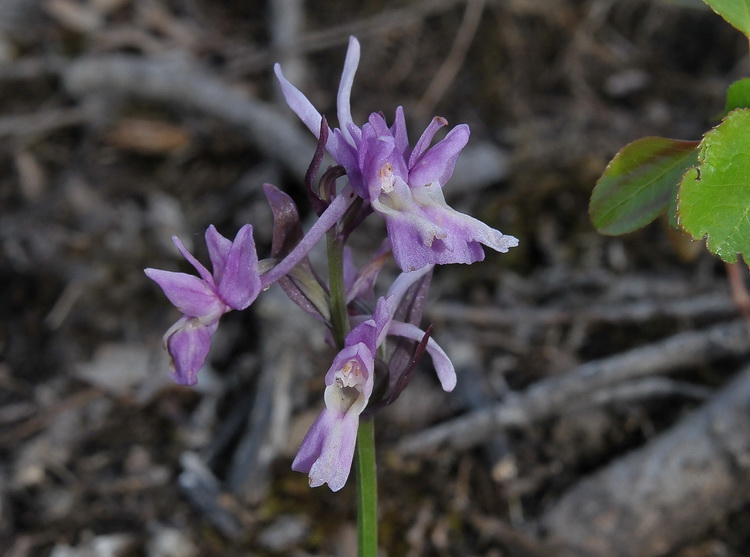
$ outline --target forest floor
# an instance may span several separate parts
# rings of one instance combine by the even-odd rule
[[[276,60],[331,120],[348,37],[358,35],[363,55],[351,97],[355,123],[380,110],[389,119],[402,104],[414,142],[434,114],[471,127],[471,140],[445,193],[450,204],[521,240],[505,255],[489,251],[483,263],[437,268],[423,321],[455,362],[460,381],[455,393],[443,394],[425,362],[400,399],[376,417],[382,554],[533,557],[559,555],[733,557],[750,555],[750,476],[747,472],[750,413],[732,394],[742,393],[750,340],[731,296],[724,264],[660,220],[626,237],[602,237],[591,226],[586,209],[592,188],[614,153],[640,136],[699,139],[723,109],[725,88],[750,70],[746,39],[697,0],[367,0],[355,8],[345,0],[267,2],[188,0],[4,0],[0,5],[0,553],[9,557],[355,555],[355,482],[337,493],[308,487],[306,477],[289,467],[306,429],[322,406],[323,377],[332,356],[320,325],[302,315],[275,286],[247,311],[225,316],[197,388],[173,385],[160,337],[179,316],[142,269],[188,270],[169,239],[176,234],[206,262],[201,234],[212,223],[227,237],[251,222],[261,257],[268,256],[273,222],[261,186],[269,181],[303,201],[303,176],[315,144],[280,98],[271,67]],[[371,216],[365,233],[352,237],[356,257],[365,258],[383,224]],[[655,490],[638,489],[647,475]],[[613,469],[626,471],[606,486]]]

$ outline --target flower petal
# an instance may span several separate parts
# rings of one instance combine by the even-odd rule
[[[392,125],[390,130],[395,140],[396,147],[396,151],[403,154],[404,161],[409,154],[410,149],[403,107],[399,106],[396,110],[394,124]]]
[[[459,212],[447,205],[441,188],[434,185],[423,188],[412,188],[411,192],[415,201],[421,208],[424,215],[431,221],[440,223],[449,233],[446,238],[441,239],[443,243],[434,246],[438,252],[442,246],[451,254],[447,257],[456,263],[471,263],[484,259],[484,253],[479,256],[480,246],[471,244],[481,243],[501,253],[506,253],[510,248],[518,245],[518,241],[515,237],[506,235],[475,218]]]
[[[194,385],[197,381],[197,374],[206,361],[211,343],[211,338],[218,325],[218,320],[211,324],[207,325],[202,324],[198,319],[183,317],[165,334],[165,344],[171,357],[172,377],[178,384],[187,385]]]
[[[359,414],[364,408],[372,393],[374,381],[374,352],[364,343],[358,341],[354,342],[347,336],[347,344],[335,357],[325,377],[325,383],[328,388],[333,385],[352,359],[356,362],[356,366],[350,366],[356,374],[347,378],[347,386],[353,387],[359,390],[364,396],[362,400],[357,402],[353,407]],[[327,390],[326,397],[331,396]]]
[[[217,293],[228,306],[236,310],[242,310],[248,307],[257,297],[261,289],[261,281],[258,266],[258,262],[251,225],[245,225],[238,232],[226,256],[224,269],[214,271],[220,278],[217,285]]]
[[[467,125],[463,124],[452,129],[445,138],[427,151],[416,158],[413,163],[410,159],[408,184],[412,187],[419,187],[437,182],[441,186],[445,184],[453,173],[456,161],[461,151],[468,143],[470,131]],[[411,158],[415,158],[413,153]]]
[[[288,105],[292,110],[315,136],[319,137],[322,116],[302,92],[289,82],[284,76],[279,64],[274,64],[274,70],[281,87],[282,92]],[[338,155],[341,139],[329,131],[328,140],[326,144],[326,149],[337,162],[339,162]]]
[[[311,427],[304,439],[297,455],[292,465],[292,470],[309,473],[309,485],[315,488],[327,482],[329,487],[332,491],[339,491],[345,484],[350,473],[353,459],[359,418],[358,414],[350,411],[345,414],[340,414],[325,407]]]
[[[369,323],[372,330],[373,339],[370,341],[373,346],[371,349],[373,355],[385,340],[386,334],[390,323],[394,315],[398,301],[395,296],[386,296],[378,298],[374,312],[371,319],[361,325],[363,327]],[[354,332],[353,329],[350,334]]]
[[[427,351],[431,356],[437,375],[442,387],[446,391],[451,391],[456,387],[457,380],[454,367],[451,361],[441,347],[430,337],[427,344]],[[388,333],[390,335],[400,336],[417,342],[421,341],[425,333],[415,325],[396,321],[392,321],[390,325]]]
[[[370,204],[385,220],[395,260],[403,271],[413,271],[430,264],[472,263],[485,259],[481,243],[503,253],[519,243],[515,237],[505,235],[476,219],[452,209],[445,201],[441,188],[437,183],[424,187],[405,187],[397,178],[392,193],[382,195]]]
[[[426,151],[427,151],[435,135],[439,129],[448,124],[447,120],[444,118],[436,116],[434,117],[417,142],[409,158],[408,164],[410,168],[414,166],[418,158]]]
[[[226,306],[207,282],[193,275],[148,268],[144,270],[146,275],[160,286],[172,304],[186,316],[208,319],[212,319],[219,316],[227,310]]]
[[[172,240],[180,253],[198,272],[201,276],[209,285],[214,286],[214,280],[212,274],[207,270],[205,266],[201,263],[189,252],[184,244],[177,236],[173,236]]]
[[[343,136],[347,139],[349,143],[353,143],[352,134],[349,124],[353,124],[351,113],[350,103],[351,91],[355,74],[360,60],[360,46],[358,40],[352,36],[349,39],[348,47],[337,96],[337,115],[339,122],[339,127],[342,131]]]
[[[220,282],[221,275],[226,264],[226,260],[232,244],[230,240],[222,236],[212,224],[207,229],[205,235],[205,239],[212,264],[213,274],[215,285]]]

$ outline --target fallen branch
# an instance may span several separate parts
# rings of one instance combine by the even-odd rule
[[[128,55],[112,55],[92,58],[84,58],[73,63],[64,74],[65,87],[74,96],[86,96],[95,93],[111,93],[148,99],[204,112],[239,128],[250,140],[258,151],[270,159],[279,161],[300,181],[304,178],[310,158],[299,154],[315,152],[315,144],[310,137],[268,103],[251,99],[231,88],[219,79],[190,64],[151,60]]]
[[[88,117],[86,111],[80,108],[64,108],[60,109],[50,109],[23,115],[12,115],[0,116],[0,139],[8,136],[25,137],[35,137],[42,136],[55,131],[61,128],[78,125],[87,121]]]
[[[426,312],[427,318],[433,321],[463,322],[483,327],[534,325],[553,325],[569,323],[574,320],[578,323],[584,322],[637,323],[661,317],[680,319],[701,317],[706,318],[726,317],[737,314],[737,306],[729,295],[723,293],[719,294],[712,293],[677,299],[664,298],[632,302],[591,304],[583,308],[519,308],[475,307],[460,303],[443,302],[432,305]]]
[[[356,36],[361,39],[378,34],[391,33],[417,24],[427,17],[450,9],[455,6],[466,2],[466,0],[423,0],[389,11],[381,11],[372,16],[339,25],[311,31],[301,34],[297,41],[296,49],[300,53],[313,53],[332,47],[346,44],[349,36]],[[278,58],[278,53],[273,49],[259,50],[255,48],[250,52],[244,53],[229,64],[229,72],[236,75],[256,71],[269,66]]]
[[[446,445],[454,450],[463,450],[484,442],[505,428],[526,426],[534,422],[561,414],[571,405],[611,385],[695,365],[702,361],[709,361],[724,357],[744,355],[750,353],[750,338],[744,319],[714,326],[704,330],[680,333],[662,341],[607,358],[589,362],[563,375],[537,382],[522,393],[508,395],[502,402],[442,424],[403,439],[397,446],[396,451],[404,455],[430,452]]]
[[[750,366],[702,408],[641,448],[574,486],[543,516],[541,523],[549,534],[549,541],[560,549],[562,556],[584,557],[606,555],[616,557],[648,557],[662,555],[691,540],[750,499]]]

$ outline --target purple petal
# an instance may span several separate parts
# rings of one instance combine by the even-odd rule
[[[292,470],[309,473],[309,485],[314,488],[326,483],[332,491],[339,491],[345,484],[350,473],[354,454],[359,417],[358,413],[350,412],[342,415],[326,408],[321,413],[306,435],[292,466]]]
[[[431,263],[435,263],[432,247],[436,239],[447,237],[447,232],[435,222],[428,219],[424,213],[421,206],[414,198],[412,188],[408,187],[402,180],[397,178],[394,183],[392,192],[382,195],[371,202],[373,209],[381,215],[385,220],[394,258],[399,266],[404,271],[413,271]]]
[[[299,472],[308,473],[315,462],[321,455],[326,438],[329,433],[333,428],[333,422],[338,419],[338,415],[325,407],[320,413],[304,437],[296,456],[292,464],[292,470]]]
[[[410,156],[408,163],[410,168],[414,166],[417,160],[429,147],[435,135],[440,128],[446,126],[448,123],[446,119],[441,117],[434,117],[417,142]]]
[[[396,305],[398,301],[395,296],[390,296],[386,297],[380,297],[377,302],[375,310],[372,319],[375,324],[375,333],[376,337],[375,344],[376,350],[385,340],[387,331],[396,309]]]
[[[337,151],[331,155],[339,165],[343,166],[346,171],[348,179],[357,195],[365,199],[369,198],[363,184],[363,180],[359,166],[358,160],[358,150],[346,141],[340,129],[335,129],[333,133],[336,139]]]
[[[390,302],[395,306],[400,305],[402,299],[407,291],[419,280],[432,270],[433,266],[429,265],[415,271],[409,272],[403,272],[397,277],[388,290],[387,296],[393,297],[393,302]]]
[[[478,220],[454,210],[446,204],[441,188],[435,184],[425,187],[406,187],[396,179],[394,190],[371,202],[373,208],[385,219],[394,257],[402,271],[413,271],[430,264],[472,263],[484,259],[483,244],[503,253],[518,244],[518,239],[503,234]]]
[[[362,176],[367,194],[367,199],[376,199],[383,190],[384,185],[390,188],[390,181],[383,173],[386,165],[394,152],[395,146],[395,140],[390,136],[378,136],[372,126],[366,124],[363,128],[362,144],[360,145],[358,165],[361,170]],[[391,163],[390,171],[392,175],[395,169]]]
[[[380,137],[381,136],[393,137],[391,131],[388,127],[385,119],[382,114],[377,112],[375,113],[371,113],[368,119],[368,122],[373,129],[376,135]]]
[[[351,113],[350,103],[351,91],[355,74],[359,63],[360,55],[360,45],[356,38],[352,36],[350,38],[337,96],[337,114],[339,122],[339,126],[345,138],[352,144],[353,138],[350,128],[350,124],[353,124]]]
[[[389,146],[387,151],[374,157],[377,161],[377,165],[373,168],[367,168],[363,165],[362,169],[364,174],[375,176],[379,174],[383,166],[387,163],[391,164],[391,169],[394,174],[401,177],[405,180],[408,174],[408,169],[404,152],[405,148],[404,143],[404,138],[395,136],[390,128],[388,128],[385,120],[381,114],[377,113],[373,113],[363,128],[363,135],[365,127],[370,128],[369,137],[372,137],[373,132],[376,139],[381,142]],[[401,126],[406,126],[403,122]],[[403,132],[405,135],[405,128]]]
[[[442,348],[430,337],[427,344],[427,351],[431,356],[437,375],[442,387],[446,391],[451,391],[455,388],[457,381],[454,366]],[[389,330],[389,335],[394,335],[420,342],[426,333],[414,325],[395,321],[391,323]]]
[[[405,159],[408,155],[409,147],[408,133],[407,132],[403,107],[400,106],[396,108],[395,121],[390,130],[395,140],[396,147],[396,151],[400,153]]]
[[[172,240],[180,253],[198,272],[201,276],[209,285],[214,286],[214,279],[212,275],[187,249],[182,241],[177,236],[173,236]]]
[[[221,271],[221,278],[217,286],[217,293],[226,304],[235,310],[242,310],[248,307],[257,297],[261,289],[261,283],[258,265],[258,261],[253,238],[251,225],[244,225],[238,232],[226,257],[225,267]]]
[[[285,78],[279,64],[275,64],[274,70],[280,84],[282,92],[288,105],[295,113],[310,131],[314,134],[316,138],[319,136],[322,116],[302,92],[300,91]],[[339,140],[329,131],[328,141],[326,145],[327,151],[336,159]]]
[[[429,220],[440,223],[450,233],[433,247],[438,251],[443,247],[453,253],[454,263],[472,263],[484,258],[483,254],[477,258],[477,250],[481,251],[481,247],[472,244],[481,243],[501,253],[506,253],[510,248],[518,245],[518,240],[514,237],[506,235],[482,222],[468,215],[458,212],[446,204],[441,188],[433,186],[428,188],[411,188],[416,203],[422,207],[422,212]]]
[[[441,186],[445,184],[453,173],[458,156],[469,140],[470,132],[467,125],[459,125],[449,132],[446,137],[414,161],[410,166],[408,183],[412,187],[425,186],[437,181]]]
[[[334,359],[331,366],[325,376],[325,384],[329,387],[335,383],[338,373],[346,366],[349,361],[354,360],[357,366],[358,377],[354,378],[351,383],[356,383],[356,387],[360,389],[364,396],[363,400],[364,404],[358,404],[358,413],[362,411],[372,393],[374,377],[374,351],[365,343],[357,341],[353,341],[349,337],[354,330],[347,335],[345,348],[340,351]],[[359,326],[366,325],[364,323]]]
[[[435,225],[425,219],[417,216],[411,216],[407,213],[395,215],[384,215],[388,234],[391,240],[393,256],[399,268],[406,272],[418,270],[430,264],[438,264],[453,263],[443,256],[438,248],[439,241],[434,237],[429,243],[425,239],[425,234],[430,234]]]
[[[218,321],[208,325],[203,325],[198,319],[182,317],[165,335],[165,344],[171,357],[172,377],[178,384],[187,385],[194,385],[197,381],[197,373],[204,364],[207,358],[211,343],[211,338],[218,325]]]
[[[220,234],[212,224],[207,229],[205,235],[205,239],[208,249],[210,259],[212,263],[213,275],[215,284],[219,283],[221,279],[221,274],[226,264],[226,260],[232,244],[232,242]]]
[[[173,272],[149,268],[144,270],[145,274],[159,285],[172,304],[185,315],[207,319],[216,318],[226,311],[226,306],[213,290],[209,284],[195,276],[184,273]]]
[[[386,336],[381,334],[388,324],[392,316],[391,307],[387,302],[385,298],[380,297],[375,308],[375,312],[370,319],[364,321],[352,329],[346,336],[346,346],[352,346],[362,344],[368,348],[371,354],[375,353]]]
[[[293,85],[284,77],[280,64],[274,64],[274,71],[280,84],[283,94],[288,105],[317,138],[319,133],[322,116],[302,92]]]

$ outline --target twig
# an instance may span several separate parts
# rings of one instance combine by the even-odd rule
[[[583,403],[604,406],[614,402],[641,401],[652,397],[679,396],[701,400],[709,398],[713,392],[710,388],[702,386],[661,377],[647,377],[621,383],[615,384],[592,393],[590,397]]]
[[[382,33],[386,31],[393,32],[412,25],[430,15],[444,11],[468,0],[425,0],[402,8],[379,13],[371,17],[316,31],[311,31],[300,36],[297,45],[298,53],[310,53],[319,51],[346,43],[348,36],[353,35],[362,38]],[[278,58],[278,53],[272,49],[264,51],[247,53],[230,65],[230,71],[234,74],[253,72],[268,66]]]
[[[515,327],[520,324],[549,325],[565,324],[571,321],[584,322],[638,323],[661,317],[667,317],[679,319],[702,317],[723,317],[736,315],[737,309],[731,298],[725,294],[708,294],[682,299],[661,298],[628,303],[591,305],[583,308],[520,308],[474,307],[459,303],[442,302],[432,305],[426,312],[427,317],[433,321],[462,322],[484,327],[511,326]]]
[[[620,557],[653,557],[666,554],[723,520],[726,515],[748,501],[750,491],[750,367],[746,369],[707,404],[670,430],[651,440],[648,444],[574,486],[546,512],[541,521],[554,544],[561,548],[564,556],[587,557],[610,555]]]
[[[43,429],[59,417],[59,415],[73,409],[81,407],[93,400],[102,396],[102,392],[98,389],[94,388],[88,388],[77,392],[62,400],[52,407],[26,421],[19,424],[8,431],[0,435],[0,447],[11,445],[35,434]]]
[[[484,441],[504,428],[525,426],[533,422],[560,414],[570,405],[602,389],[618,383],[694,365],[699,362],[725,357],[745,355],[750,351],[750,340],[745,320],[716,325],[705,330],[680,333],[662,341],[634,349],[612,357],[589,362],[561,376],[539,381],[521,393],[508,395],[505,400],[491,407],[460,417],[404,439],[398,444],[396,450],[402,454],[418,454],[432,451],[445,444],[456,450],[466,449]]]
[[[430,118],[439,102],[454,79],[464,61],[481,19],[485,4],[485,0],[468,0],[462,21],[450,51],[443,63],[434,76],[416,107],[418,119],[424,121]]]
[[[456,388],[455,395],[469,411],[475,411],[490,406],[493,401],[480,361],[475,344],[464,340],[450,339],[443,343],[455,366],[457,375],[461,379]],[[492,469],[496,471],[515,470],[515,460],[510,450],[509,441],[502,431],[484,443],[484,451]]]
[[[75,96],[85,96],[94,93],[112,93],[137,97],[181,106],[210,114],[240,128],[263,155],[280,162],[300,180],[304,177],[309,161],[299,153],[313,153],[316,145],[307,135],[269,104],[248,98],[200,68],[189,65],[158,61],[123,55],[113,55],[91,58],[84,58],[72,64],[65,74],[65,86]]]
[[[68,109],[51,109],[26,115],[0,116],[0,138],[10,136],[19,136],[23,137],[44,135],[60,128],[81,124],[88,120],[88,115],[85,110],[77,107]]]
[[[181,464],[183,469],[178,478],[179,486],[194,506],[204,514],[209,522],[230,539],[237,540],[241,538],[245,530],[237,514],[226,505],[226,497],[222,493],[219,481],[201,459],[195,453],[185,452],[181,457]]]

